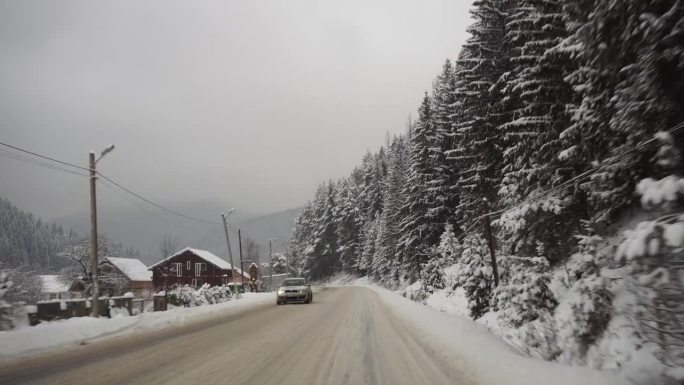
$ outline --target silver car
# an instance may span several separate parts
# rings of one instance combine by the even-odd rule
[[[277,294],[276,303],[279,305],[290,302],[295,302],[308,304],[312,302],[313,298],[313,294],[310,286],[304,278],[286,278],[277,289]]]

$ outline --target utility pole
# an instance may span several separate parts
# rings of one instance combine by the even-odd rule
[[[241,279],[242,289],[245,290],[244,274],[243,255],[242,248],[241,235],[241,231],[242,230],[238,229],[239,247],[240,263],[240,267]]]
[[[96,181],[97,177],[96,166],[97,162],[108,153],[112,151],[116,146],[111,145],[102,151],[100,157],[96,159],[94,151],[89,153],[90,197],[91,221],[91,267],[90,271],[91,289],[91,317],[99,317],[99,293],[98,260],[98,242],[97,219],[96,188]]]
[[[280,238],[276,238],[274,239],[269,239],[269,246],[270,266],[269,270],[270,274],[270,281],[269,285],[270,287],[270,291],[273,291],[273,259],[272,261],[273,256],[272,251],[272,241],[276,241]]]
[[[230,278],[232,283],[232,281],[234,277],[234,273],[235,269],[233,262],[233,257],[230,242],[227,221],[227,216],[231,214],[234,210],[232,207],[227,214],[225,213],[221,213],[221,215],[223,222],[226,237],[228,250],[229,260],[231,268],[231,274]],[[236,295],[238,299],[239,297],[239,289]]]
[[[486,214],[482,219],[483,223],[483,227],[488,244],[490,252],[493,271],[494,279],[494,287],[498,286],[499,282],[499,278],[496,258],[495,253],[495,245],[490,222],[489,214]],[[488,212],[489,210],[488,200],[484,197],[484,204],[485,212]]]
[[[286,272],[288,279],[290,276],[290,264],[289,257],[287,252],[287,248],[286,248],[284,253],[285,257],[286,268]]]
[[[91,232],[90,236],[91,246],[91,270],[90,274],[91,286],[91,317],[99,317],[99,294],[98,271],[98,247],[97,216],[96,193],[96,161],[94,152],[89,152],[90,188],[90,199],[91,221]]]

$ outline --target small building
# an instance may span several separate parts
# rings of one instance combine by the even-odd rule
[[[175,286],[183,286],[187,285],[196,288],[206,283],[212,286],[217,286],[233,282],[241,283],[243,276],[246,284],[249,280],[249,275],[238,268],[232,268],[230,263],[208,251],[188,247],[152,265],[148,269],[152,271],[153,286],[158,290],[163,290]]]
[[[138,259],[128,258],[124,258],[106,257],[99,265],[99,272],[100,294],[105,295],[116,296],[125,294],[127,292],[132,292],[138,297],[147,297],[151,295],[154,289],[152,281],[152,275],[145,264]]]
[[[70,291],[70,285],[68,284],[62,283],[59,279],[58,275],[39,275],[42,282],[41,294],[42,300],[67,299],[73,298],[78,296],[78,294]]]

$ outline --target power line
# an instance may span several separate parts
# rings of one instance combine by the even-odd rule
[[[30,158],[19,154],[16,154],[0,149],[0,156],[10,159],[19,161],[45,168],[60,171],[79,176],[88,177],[88,175],[83,173],[78,172],[73,170],[64,168],[35,159]]]
[[[653,137],[634,146],[622,152],[604,160],[601,164],[591,168],[565,182],[557,186],[553,187],[545,193],[540,195],[529,197],[517,204],[494,211],[483,214],[473,219],[473,224],[461,236],[465,236],[470,229],[477,225],[478,221],[486,217],[495,215],[518,208],[533,201],[538,201],[548,197],[560,190],[572,184],[586,179],[594,175],[605,168],[615,164],[623,157],[632,152],[656,140],[658,138],[654,136]],[[684,121],[663,132],[671,133],[684,128]]]
[[[569,186],[575,182],[579,182],[588,178],[609,166],[613,165],[623,157],[632,152],[658,139],[654,136],[648,140],[642,142],[614,156],[607,159],[600,164],[582,173],[559,185],[551,188],[550,190],[540,196],[530,197],[511,207],[499,210],[485,215],[494,215],[523,205],[535,200],[539,200],[547,197],[561,189]],[[670,133],[674,132],[684,127],[684,122],[682,122],[677,125],[665,131],[665,132]],[[482,219],[481,215],[478,219]]]
[[[55,162],[64,165],[69,166],[86,171],[91,171],[86,167],[80,166],[67,162],[43,155],[24,149],[1,142],[0,141],[0,145],[19,151],[41,158]]]
[[[165,207],[136,193],[130,189],[109,178],[101,173],[96,171],[97,174],[103,179],[129,194],[157,208],[185,219],[206,224],[221,225],[222,223],[215,221],[211,221],[192,217]],[[88,175],[80,173],[76,171],[63,168],[21,155],[7,152],[0,152],[0,156],[4,156],[13,159],[30,163],[44,167],[54,169],[73,174],[88,177]],[[82,170],[90,172],[89,168],[80,166],[21,148],[6,143],[0,142],[0,145],[43,159]]]
[[[156,214],[155,213],[136,203],[121,192],[108,182],[104,181],[100,181],[101,184],[106,187],[110,190],[115,194],[129,203],[133,206],[151,216],[164,222],[183,229],[188,229],[188,227],[183,226]]]
[[[223,224],[219,222],[206,220],[192,217],[188,216],[176,211],[169,209],[146,198],[125,187],[117,182],[97,171],[97,173],[100,177],[126,192],[147,203],[162,210],[186,219],[189,220],[208,224],[221,225]]]

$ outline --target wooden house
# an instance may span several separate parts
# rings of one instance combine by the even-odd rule
[[[107,257],[99,265],[99,273],[100,293],[103,295],[109,295],[113,296],[125,294],[127,292],[132,292],[138,297],[146,297],[152,294],[154,287],[152,281],[152,275],[145,264],[138,259]]]
[[[196,288],[206,283],[212,286],[217,286],[233,282],[241,283],[243,273],[246,283],[249,279],[249,275],[243,272],[238,268],[232,268],[230,263],[208,251],[191,248],[188,247],[150,266],[148,269],[152,271],[152,279],[154,287],[158,290],[164,290],[176,286],[183,286],[187,285]]]

